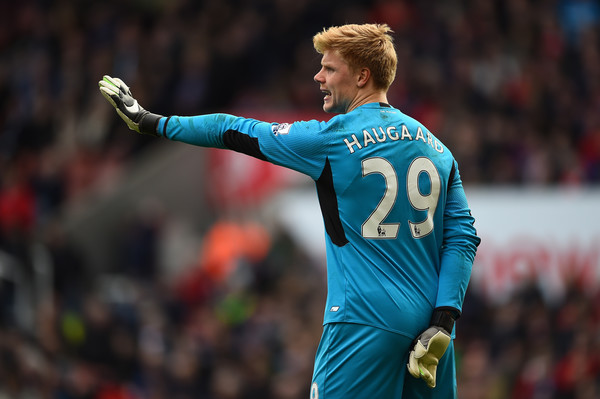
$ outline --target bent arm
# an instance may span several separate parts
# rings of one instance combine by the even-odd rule
[[[474,219],[469,208],[457,167],[455,162],[456,171],[449,186],[444,217],[444,240],[441,255],[441,261],[438,292],[436,304],[436,308],[453,308],[461,312],[464,299],[471,274],[474,259],[480,240],[474,226]]]

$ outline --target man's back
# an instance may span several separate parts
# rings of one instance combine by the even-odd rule
[[[370,325],[413,336],[427,325],[437,299],[442,245],[444,241],[444,213],[459,212],[465,219],[460,227],[474,231],[468,208],[446,209],[448,195],[464,196],[453,157],[449,150],[420,123],[386,104],[371,103],[335,117],[328,122],[295,122],[282,133],[274,128],[277,134],[266,138],[258,137],[261,150],[267,159],[310,175],[315,179],[327,234],[328,282],[328,296],[324,322],[351,322]],[[449,190],[449,186],[458,186],[459,193]],[[460,310],[461,304],[450,304]]]

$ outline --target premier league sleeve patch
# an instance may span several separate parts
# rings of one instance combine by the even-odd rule
[[[291,127],[291,124],[287,123],[282,123],[280,124],[273,124],[272,126],[272,130],[275,136],[280,135],[288,134]]]

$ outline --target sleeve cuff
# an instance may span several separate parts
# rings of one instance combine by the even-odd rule
[[[441,327],[445,329],[449,333],[451,333],[454,327],[455,320],[460,317],[460,313],[457,309],[449,307],[442,307],[434,309],[430,322],[430,325]]]

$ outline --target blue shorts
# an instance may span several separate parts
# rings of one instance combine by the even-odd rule
[[[333,323],[325,325],[316,355],[310,399],[362,399],[389,399],[412,398],[435,399],[456,399],[456,374],[453,343],[451,342],[438,366],[436,377],[436,388],[430,389],[423,380],[412,377],[407,369],[408,357],[413,339],[405,336],[370,326],[346,323]]]

